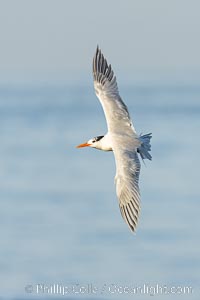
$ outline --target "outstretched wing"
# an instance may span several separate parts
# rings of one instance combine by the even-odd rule
[[[140,199],[139,184],[140,162],[136,151],[132,150],[132,151],[125,149],[120,149],[114,146],[114,151],[116,166],[116,175],[115,179],[116,189],[117,196],[119,200],[119,205],[122,216],[132,231],[135,231],[138,221],[140,209]]]
[[[130,133],[135,132],[132,122],[130,118],[128,110],[126,106],[122,100],[119,94],[118,89],[116,78],[110,64],[108,65],[107,61],[104,57],[99,48],[97,47],[96,53],[93,60],[93,70],[94,86],[96,94],[100,101],[104,111],[108,128],[108,131],[113,132],[121,132],[126,130],[126,133]],[[123,126],[122,131],[121,126]]]

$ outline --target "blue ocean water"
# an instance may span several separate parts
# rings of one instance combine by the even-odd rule
[[[134,236],[122,219],[119,210],[114,186],[115,166],[113,154],[90,149],[76,149],[75,146],[95,136],[106,133],[106,125],[102,109],[95,95],[92,87],[47,85],[24,86],[3,85],[0,89],[0,232],[1,239],[0,254],[0,290],[1,299],[102,299],[146,299],[154,295],[159,299],[180,299],[200,299],[200,239],[199,217],[200,207],[199,174],[200,85],[157,85],[121,86],[120,93],[129,108],[137,133],[153,132],[152,151],[153,160],[142,165],[140,180],[142,204],[141,216],[137,232]],[[189,293],[184,294],[184,287],[190,288]]]

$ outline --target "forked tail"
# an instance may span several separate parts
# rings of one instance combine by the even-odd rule
[[[152,137],[152,134],[150,133],[149,134],[141,135],[140,134],[139,140],[140,138],[141,143],[140,147],[137,150],[137,151],[140,155],[142,159],[142,160],[147,159],[151,160],[152,158],[151,154],[149,153],[151,150],[151,146],[150,141]]]

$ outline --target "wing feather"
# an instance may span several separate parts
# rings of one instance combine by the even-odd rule
[[[138,181],[139,181],[140,163],[137,153],[134,150],[131,155],[125,151],[120,151],[120,154],[115,152],[120,150],[114,150],[115,158],[117,169],[115,180],[117,196],[119,200],[119,205],[122,216],[132,231],[135,231],[138,221],[140,210],[140,195]]]
[[[123,131],[129,132],[133,133],[135,130],[131,121],[127,107],[121,98],[119,94],[116,78],[112,69],[111,65],[108,65],[107,61],[104,57],[99,48],[97,47],[96,53],[93,60],[93,70],[94,86],[96,94],[100,101],[102,105],[105,114],[108,130],[111,132],[121,131],[121,127],[123,126]]]

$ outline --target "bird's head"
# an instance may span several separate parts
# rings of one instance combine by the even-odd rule
[[[95,137],[84,143],[77,146],[76,148],[89,147],[95,148],[98,149],[102,149],[101,143],[101,139],[105,136],[99,136]]]

